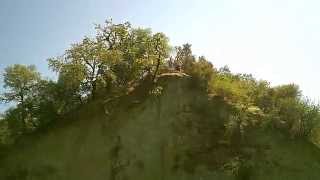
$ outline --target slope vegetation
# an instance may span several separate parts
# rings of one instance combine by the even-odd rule
[[[276,130],[260,128],[249,129],[242,138],[230,137],[225,131],[224,118],[228,112],[228,103],[217,97],[210,97],[201,88],[194,85],[191,77],[181,73],[162,75],[158,80],[157,86],[151,88],[138,88],[126,96],[117,99],[105,100],[97,100],[89,103],[68,117],[68,123],[59,123],[46,131],[37,133],[24,138],[17,143],[6,157],[1,160],[0,171],[0,179],[9,180],[15,179],[24,180],[43,180],[48,179],[71,180],[104,179],[115,180],[189,180],[200,179],[204,180],[219,179],[255,179],[259,180],[280,179],[300,180],[305,179],[317,179],[320,175],[320,152],[314,145],[304,140],[293,139]]]

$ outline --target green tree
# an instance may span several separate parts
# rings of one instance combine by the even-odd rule
[[[8,91],[3,94],[2,100],[7,102],[14,101],[18,103],[24,105],[25,101],[27,98],[32,96],[34,91],[33,91],[36,85],[40,79],[40,75],[36,70],[35,66],[28,66],[17,64],[13,65],[6,68],[3,77],[4,75],[4,88]]]
[[[187,68],[187,72],[186,73],[192,76],[192,78],[196,80],[200,86],[202,88],[206,90],[207,90],[208,86],[208,82],[217,74],[216,70],[212,64],[212,63],[207,60],[204,56],[200,56],[197,61],[185,61],[190,63],[184,68]]]
[[[14,109],[15,116],[18,121],[22,123],[23,130],[26,128],[26,120],[28,115],[27,112],[28,111],[27,106],[27,101],[35,95],[35,89],[37,84],[40,80],[40,74],[36,70],[35,66],[28,66],[17,64],[6,68],[4,74],[4,88],[8,91],[3,94],[2,100],[6,102],[13,102],[18,103],[15,111]]]
[[[105,45],[101,42],[88,38],[84,38],[82,42],[73,45],[71,49],[67,50],[65,56],[58,58],[49,59],[49,66],[55,71],[59,72],[60,78],[59,80],[63,82],[66,86],[76,92],[81,91],[85,93],[86,95],[90,95],[94,98],[96,94],[98,81],[102,78],[103,73],[105,73],[110,67],[114,61],[118,60],[120,55],[117,51],[111,50],[109,51]]]
[[[175,56],[174,61],[175,69],[183,71],[188,74],[192,69],[192,67],[196,60],[195,56],[192,53],[191,44],[186,43],[181,46],[179,46],[175,47]]]
[[[168,44],[168,38],[162,33],[155,33],[157,34],[153,35],[153,44],[154,48],[153,52],[153,56],[155,56],[156,61],[155,66],[153,78],[153,81],[156,77],[156,76],[158,73],[160,65],[164,62],[166,58],[168,58],[170,48]]]
[[[115,24],[107,20],[105,26],[99,25],[96,27],[97,33],[95,38],[84,38],[82,42],[75,44],[66,52],[64,56],[49,59],[49,66],[55,71],[59,73],[59,81],[65,86],[80,97],[90,97],[95,98],[98,89],[116,89],[116,92],[121,92],[127,88],[133,82],[141,79],[147,74],[151,74],[155,77],[158,72],[159,67],[168,56],[169,52],[168,38],[162,33],[152,34],[151,29],[132,28],[130,23]]]

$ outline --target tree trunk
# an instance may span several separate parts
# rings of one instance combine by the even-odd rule
[[[161,57],[160,54],[158,56],[156,69],[155,70],[154,75],[152,79],[152,82],[156,81],[155,80],[159,69]]]
[[[96,81],[93,81],[92,84],[92,90],[91,95],[92,93],[92,99],[95,99],[96,97],[96,89],[97,91],[96,85]]]
[[[21,117],[22,127],[23,125],[22,130],[23,132],[21,133],[25,133],[27,128],[26,125],[26,109],[24,100],[24,96],[22,92],[21,91],[19,95],[20,97],[21,113]]]

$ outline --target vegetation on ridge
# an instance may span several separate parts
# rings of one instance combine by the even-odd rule
[[[186,121],[177,123],[178,132],[191,139],[196,138],[209,141],[218,137],[215,142],[222,146],[230,146],[237,150],[246,140],[252,130],[259,129],[276,130],[293,139],[303,138],[309,139],[313,131],[317,128],[320,118],[318,105],[303,97],[297,85],[291,84],[271,87],[268,81],[257,80],[249,74],[234,74],[226,67],[217,70],[205,57],[196,57],[192,52],[190,43],[177,47],[171,47],[168,38],[162,33],[154,33],[149,29],[131,27],[130,23],[115,24],[109,20],[103,25],[96,27],[97,31],[95,38],[85,37],[82,41],[75,44],[61,56],[48,59],[49,66],[53,71],[58,73],[58,81],[47,80],[41,77],[34,66],[14,65],[7,67],[4,74],[5,91],[0,98],[4,102],[15,102],[16,106],[6,111],[3,118],[0,122],[0,150],[13,144],[26,134],[41,130],[82,106],[99,99],[105,100],[124,96],[134,87],[149,83],[153,85],[149,90],[161,95],[161,89],[158,85],[157,76],[162,73],[185,73],[190,75],[194,88],[198,88],[206,98],[201,104],[194,104],[193,108],[201,114],[212,116],[215,120],[203,118],[202,120],[190,122]],[[212,145],[204,143],[208,141],[188,141],[190,162],[195,163],[192,154],[198,152],[194,149],[200,148],[209,150]],[[198,136],[188,134],[188,128],[193,128],[199,132]],[[233,164],[222,167],[233,171]],[[239,163],[241,161],[235,157],[231,162]],[[221,136],[213,137],[216,132]],[[190,169],[185,162],[185,169]]]

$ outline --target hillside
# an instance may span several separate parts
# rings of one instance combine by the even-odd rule
[[[147,28],[133,28],[129,22],[117,24],[107,20],[105,24],[96,26],[96,36],[84,38],[67,49],[63,55],[48,59],[48,67],[58,75],[55,80],[44,77],[39,73],[34,65],[14,64],[5,68],[3,73],[4,91],[0,95],[0,103],[11,103],[16,105],[5,111],[0,122],[0,179],[11,180],[63,179],[70,180],[92,179],[125,180],[146,179],[172,180],[215,179],[257,180],[270,179],[287,179],[294,180],[317,179],[320,168],[319,148],[314,145],[320,143],[320,106],[303,95],[298,85],[292,84],[273,86],[268,81],[255,79],[251,74],[232,73],[227,65],[218,69],[203,56],[197,56],[192,53],[191,44],[173,47],[164,33],[154,32]]]
[[[141,95],[135,91],[143,92],[138,88],[128,95],[119,100],[109,101],[96,100],[83,107],[69,118],[69,123],[58,124],[46,131],[26,137],[11,150],[7,157],[1,160],[0,173],[0,179],[7,180],[17,179],[22,180],[43,180],[47,179],[84,180],[90,179],[129,180],[157,180],[232,179],[279,180],[287,179],[294,180],[317,179],[320,175],[320,150],[305,140],[294,140],[280,132],[268,129],[258,128],[248,131],[247,135],[238,143],[227,142],[223,124],[219,121],[224,116],[226,104],[218,98],[211,100],[205,92],[193,84],[191,78],[184,74],[167,74],[160,77],[157,84],[156,93],[145,93]],[[208,122],[211,126],[207,126]]]

